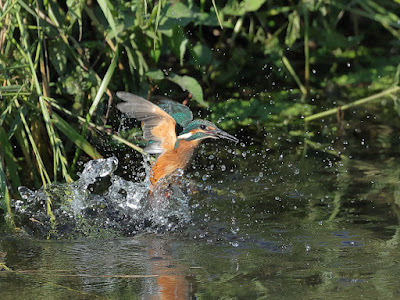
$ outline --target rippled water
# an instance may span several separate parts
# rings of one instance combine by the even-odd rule
[[[198,191],[188,197],[180,195],[160,211],[148,208],[130,189],[145,184],[146,178],[135,182],[114,175],[115,164],[95,178],[99,187],[93,187],[83,171],[77,189],[84,190],[77,205],[74,192],[68,186],[71,207],[60,207],[59,212],[73,213],[81,217],[52,236],[62,240],[50,240],[4,235],[0,239],[0,261],[14,272],[0,271],[1,299],[24,299],[66,299],[259,299],[325,299],[337,298],[396,299],[400,297],[399,278],[400,189],[399,184],[400,166],[396,159],[386,155],[338,160],[327,154],[302,156],[249,150],[248,152],[232,152],[222,159],[218,153],[202,156],[197,165],[208,165],[205,169],[194,169],[188,174]],[[172,218],[170,212],[186,205],[181,214]],[[134,222],[143,217],[150,221],[141,227]],[[47,232],[39,226],[27,226],[30,231]]]

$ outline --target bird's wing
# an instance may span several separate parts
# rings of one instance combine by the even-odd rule
[[[143,136],[145,140],[152,141],[154,142],[144,149],[149,154],[161,153],[167,150],[173,150],[177,139],[175,129],[176,122],[173,117],[156,105],[145,99],[127,92],[117,92],[116,96],[126,102],[119,103],[117,107],[121,112],[126,113],[129,117],[138,119],[138,120],[143,122]]]
[[[193,115],[190,109],[185,105],[179,103],[175,101],[169,99],[161,98],[163,99],[158,102],[158,106],[160,107],[166,112],[173,117],[176,122],[183,128],[185,128],[193,119]]]

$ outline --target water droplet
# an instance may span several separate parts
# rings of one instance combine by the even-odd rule
[[[239,242],[235,241],[234,242],[230,242],[231,246],[236,247],[237,247],[239,246]]]
[[[202,180],[205,181],[211,176],[207,174],[205,174],[202,176]]]

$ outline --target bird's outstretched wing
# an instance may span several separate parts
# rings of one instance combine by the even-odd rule
[[[145,140],[152,141],[144,150],[150,154],[155,154],[164,152],[166,150],[174,149],[177,138],[175,131],[176,122],[172,116],[156,105],[145,99],[136,95],[126,92],[117,92],[116,96],[126,102],[119,103],[117,107],[121,112],[126,113],[129,117],[138,119],[138,120],[143,122],[143,136]]]
[[[182,104],[172,100],[158,97],[160,99],[157,104],[160,107],[166,112],[173,117],[176,122],[183,128],[185,128],[193,119],[193,115],[191,111],[188,106]]]

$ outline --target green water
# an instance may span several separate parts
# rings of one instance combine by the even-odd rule
[[[0,271],[0,299],[315,299],[398,299],[400,295],[399,241],[400,167],[398,159],[388,154],[354,156],[350,159],[337,160],[331,155],[311,152],[306,156],[255,150],[225,158],[211,157],[196,160],[198,165],[208,163],[205,170],[191,170],[192,180],[202,184],[199,192],[191,197],[191,221],[174,232],[144,233],[131,237],[105,238],[84,238],[77,240],[46,241],[3,234],[0,240],[0,261],[14,272]]]

